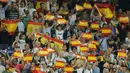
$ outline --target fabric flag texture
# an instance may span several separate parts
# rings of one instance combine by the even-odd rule
[[[99,24],[96,22],[92,22],[91,25],[91,29],[95,30],[99,30]]]
[[[90,50],[85,46],[80,46],[80,51],[83,52],[88,52]]]
[[[64,68],[65,66],[65,62],[58,60],[56,60],[55,64],[55,68]]]
[[[127,17],[120,17],[119,19],[120,23],[129,23],[129,18]]]
[[[92,33],[84,33],[83,35],[82,33],[82,37],[86,39],[92,39],[93,37]]]
[[[78,55],[76,55],[77,59],[86,60],[86,57]]]
[[[67,24],[67,20],[63,18],[58,18],[57,20],[58,24]]]
[[[71,45],[74,46],[80,46],[81,44],[82,43],[78,40],[74,40],[76,41],[71,41]]]
[[[5,3],[9,2],[7,1],[9,0],[0,0],[0,2]]]
[[[19,58],[23,57],[23,53],[22,55],[21,51],[16,51],[15,53],[14,51],[13,57]]]
[[[88,44],[89,51],[90,50],[97,50],[97,48],[95,44],[92,43]]]
[[[76,5],[76,11],[81,11],[85,9],[81,6],[82,5],[77,4]]]
[[[24,56],[24,61],[27,62],[32,62],[33,56],[31,54],[29,55]]]
[[[88,27],[88,21],[79,21],[79,22],[78,26],[82,28],[84,28]]]
[[[36,32],[36,31],[41,29],[42,27],[42,23],[38,22],[29,21],[28,23],[27,32],[30,33]]]
[[[112,29],[110,28],[101,28],[102,34],[105,36],[107,36],[111,34],[112,33]]]
[[[39,50],[38,52],[38,56],[48,56],[49,54],[50,53],[46,50]]]
[[[45,3],[49,0],[37,0],[36,7],[36,8],[40,8],[40,4],[43,3]]]
[[[83,4],[83,7],[86,9],[92,9],[92,5],[90,3],[86,2]]]
[[[60,10],[58,13],[61,15],[67,15],[69,12],[66,10]]]
[[[98,12],[99,12],[100,16],[106,15],[106,18],[111,19],[114,15],[114,6],[113,6],[109,4],[101,4],[99,3],[94,5]]]
[[[88,62],[96,62],[97,60],[96,56],[94,55],[88,55]]]
[[[118,57],[122,58],[126,58],[127,56],[126,52],[120,51],[118,51]]]
[[[69,73],[73,73],[74,69],[72,66],[66,66],[64,69],[65,72]]]
[[[48,14],[45,16],[46,20],[54,20],[55,18],[55,16],[51,14]]]

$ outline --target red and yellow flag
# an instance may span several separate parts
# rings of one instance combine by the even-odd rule
[[[89,44],[88,45],[89,50],[96,50],[97,49],[96,44],[91,43]]]
[[[45,16],[46,20],[54,20],[55,18],[55,16],[51,14],[48,14]]]
[[[56,60],[55,64],[55,68],[64,68],[65,66],[65,62],[64,61]]]
[[[119,19],[120,23],[129,23],[129,18],[127,17],[120,17]]]
[[[44,50],[39,50],[37,54],[39,55],[37,56],[48,56],[49,55],[48,51]]]
[[[92,9],[92,5],[90,3],[86,2],[83,4],[83,7],[86,9]]]
[[[91,29],[95,30],[99,30],[99,24],[96,22],[92,22],[91,25]]]
[[[49,0],[37,0],[36,7],[37,9],[40,8],[40,4],[43,3],[45,3]]]
[[[80,46],[80,51],[83,52],[88,52],[90,50],[85,46]]]
[[[69,12],[66,10],[60,10],[58,13],[61,15],[67,15]]]
[[[97,60],[96,56],[94,55],[88,55],[88,62],[96,62]]]
[[[94,40],[91,42],[97,46],[99,46],[99,42],[95,40]]]
[[[45,50],[47,50],[49,54],[51,54],[55,52],[56,51],[50,48],[45,48]]]
[[[101,28],[102,34],[105,36],[107,36],[111,34],[112,33],[112,29],[110,28]]]
[[[76,11],[81,11],[85,9],[81,6],[82,5],[77,4],[76,5]]]
[[[20,58],[24,57],[23,56],[22,52],[20,51],[16,51],[15,53],[14,51],[13,57]]]
[[[40,29],[42,28],[42,23],[38,22],[29,21],[28,23],[27,32],[30,33],[36,32],[41,30]]]
[[[6,27],[7,31],[11,34],[9,35],[13,35],[15,32],[18,26],[18,24],[19,20],[2,20],[2,27]]]
[[[122,51],[118,51],[118,57],[124,58],[128,57],[127,56],[126,52]]]
[[[66,66],[64,69],[65,72],[68,73],[73,73],[74,69],[72,66]]]
[[[81,44],[82,43],[78,40],[74,40],[76,41],[71,41],[71,45],[74,46],[80,46]]]
[[[79,21],[79,22],[78,26],[82,28],[83,27],[84,28],[88,27],[88,21]]]
[[[8,3],[8,0],[0,0],[0,2],[4,3]]]
[[[92,39],[93,37],[92,33],[84,33],[82,36],[83,38],[88,39]]]
[[[109,4],[96,4],[94,5],[98,12],[99,12],[100,16],[101,16],[105,15],[107,19],[108,17],[109,19],[113,17],[114,15],[114,7],[113,7]]]
[[[24,61],[27,62],[32,62],[33,56],[31,54],[29,55],[24,56]]]
[[[57,20],[58,24],[67,24],[67,20],[63,18],[58,18]]]

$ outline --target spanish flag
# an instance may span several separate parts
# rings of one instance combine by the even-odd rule
[[[33,56],[31,54],[29,55],[24,56],[24,61],[27,62],[32,62]]]
[[[74,69],[72,66],[66,66],[64,69],[65,72],[68,73],[73,73]]]
[[[90,50],[85,46],[80,46],[80,51],[83,52],[88,52]]]
[[[45,20],[54,20],[55,18],[55,16],[51,14],[46,14],[45,18],[47,19]]]
[[[119,20],[120,23],[129,23],[129,18],[127,17],[120,17]]]
[[[110,28],[101,28],[102,34],[105,36],[107,36],[111,34],[112,33],[112,29]]]
[[[79,21],[79,22],[78,26],[82,28],[83,27],[84,28],[88,27],[88,21]]]
[[[35,70],[40,71],[40,66],[36,66],[35,69]]]
[[[128,57],[127,56],[126,52],[122,51],[118,51],[118,57],[124,58]]]
[[[60,10],[58,13],[61,15],[67,15],[69,12],[66,10]]]
[[[36,32],[36,30],[40,30],[42,27],[42,23],[38,22],[29,21],[28,23],[27,32],[29,33]]]
[[[57,20],[58,24],[67,24],[67,20],[63,18],[58,18]]]
[[[86,57],[78,55],[76,55],[76,58],[79,59],[86,60]]]
[[[83,4],[83,7],[86,9],[92,9],[92,7],[90,3],[86,2]]]
[[[48,54],[48,51],[44,50],[39,50],[38,52],[38,56],[48,56],[49,52]]]
[[[55,64],[55,68],[64,68],[65,66],[65,62],[64,61],[56,60]]]
[[[47,40],[46,38],[42,37],[40,40],[41,44],[45,45]]]
[[[18,22],[20,21],[16,20],[2,20],[2,26],[5,26],[7,30],[10,34],[10,35],[14,35],[15,32],[18,26]]]
[[[97,10],[102,17],[104,13],[106,15],[106,19],[107,18],[111,19],[114,15],[114,7],[111,6],[113,5],[107,4],[99,4],[101,3],[97,4],[94,5]]]
[[[0,2],[4,3],[8,3],[8,0],[0,0]]]
[[[97,61],[97,57],[94,55],[88,55],[88,62],[96,62]]]
[[[76,11],[81,11],[85,9],[81,6],[82,5],[77,4],[76,5]]]
[[[78,40],[74,40],[76,41],[71,41],[71,45],[74,46],[80,46],[81,44],[82,43]]]
[[[92,33],[84,33],[83,35],[82,33],[82,37],[86,39],[92,39],[93,37]]]
[[[92,22],[91,25],[91,29],[95,30],[99,30],[99,24],[96,22]]]
[[[55,52],[56,51],[50,48],[45,48],[45,50],[47,50],[49,54],[51,54]]]
[[[97,46],[99,46],[99,42],[95,40],[94,40],[91,42]]]
[[[92,43],[88,44],[89,51],[90,50],[96,50],[97,48],[95,44]]]
[[[16,51],[15,53],[14,51],[13,57],[19,58],[23,57],[23,55],[21,51]]]
[[[40,8],[40,4],[43,3],[45,3],[49,0],[37,0],[36,7],[37,9]]]

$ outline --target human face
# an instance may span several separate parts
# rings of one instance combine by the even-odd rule
[[[62,30],[62,27],[60,26],[59,25],[58,30]]]

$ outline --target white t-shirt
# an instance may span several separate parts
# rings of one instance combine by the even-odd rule
[[[19,15],[24,16],[26,15],[24,11],[24,9],[27,10],[27,8],[25,7],[21,8],[20,6],[19,11]]]
[[[19,44],[21,50],[24,50],[25,48],[25,44],[26,44],[25,40],[19,40],[20,43]]]
[[[24,26],[23,22],[19,21],[21,22],[18,22],[18,28],[19,32],[24,32]]]
[[[125,40],[126,45],[129,47],[130,47],[130,39],[128,39],[128,36]]]
[[[31,8],[29,11],[30,16],[33,17],[33,12],[37,10],[35,8]]]
[[[63,40],[63,36],[64,32],[63,30],[60,31],[56,30],[56,37],[60,39],[61,40]]]
[[[2,73],[5,69],[5,67],[1,65],[0,66],[0,73]]]

